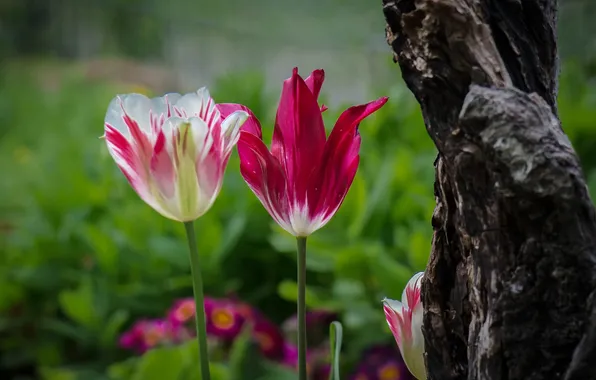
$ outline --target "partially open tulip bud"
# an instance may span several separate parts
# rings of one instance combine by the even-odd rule
[[[193,221],[205,213],[213,204],[222,186],[224,171],[233,148],[238,141],[240,128],[249,115],[241,110],[230,113],[224,118],[205,87],[196,92],[183,95],[172,93],[159,98],[150,99],[140,94],[119,95],[110,102],[105,119],[105,138],[110,153],[133,188],[144,201],[165,217],[182,222]]]
[[[387,322],[391,330],[398,345],[403,358],[409,370],[417,379],[422,380],[426,379],[426,372],[424,360],[424,339],[422,333],[422,325],[423,309],[420,297],[420,289],[423,272],[419,272],[410,279],[405,288],[402,295],[402,301],[386,299],[383,301],[384,305],[384,310]]]
[[[386,104],[387,98],[383,97],[369,103],[348,108],[339,117],[330,135],[326,136],[322,114],[326,107],[318,105],[318,98],[324,79],[324,70],[316,70],[304,80],[294,68],[291,78],[284,81],[270,149],[263,143],[261,128],[253,114],[242,129],[238,147],[242,175],[249,186],[276,222],[285,230],[297,237],[305,237],[324,226],[337,211],[345,197],[358,169],[360,141],[358,130],[359,122]],[[242,108],[228,107],[228,111]]]

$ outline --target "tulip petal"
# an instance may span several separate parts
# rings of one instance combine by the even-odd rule
[[[400,301],[389,300],[385,299],[384,302],[384,311],[388,325],[401,351],[403,347],[404,341],[406,338],[407,330],[404,325],[404,317],[402,313],[403,308],[400,305],[398,308],[394,308],[388,301],[394,302],[398,302]]]
[[[288,232],[293,233],[291,226],[287,218],[289,214],[289,206],[287,202],[288,196],[286,188],[286,180],[282,169],[280,165],[267,149],[263,141],[253,134],[241,130],[238,146],[238,150],[241,164],[241,173],[248,185],[275,221]]]
[[[230,103],[222,103],[217,105],[223,119],[227,118],[231,114],[236,111],[245,111],[248,115],[248,119],[242,124],[241,130],[251,133],[258,137],[260,139],[262,139],[262,133],[261,126],[259,121],[252,111],[247,107],[243,105]]]
[[[220,120],[221,116],[207,88],[204,87],[199,89],[196,93],[190,93],[184,95],[176,101],[174,108],[179,113],[176,116],[187,118],[193,117],[197,117],[205,121],[209,128],[213,128]]]
[[[271,153],[281,164],[287,177],[288,184],[294,188],[289,191],[290,201],[294,207],[306,209],[306,193],[312,172],[319,165],[325,144],[325,131],[320,109],[316,98],[300,76],[295,68],[291,77],[284,82],[276,119],[271,148]],[[315,86],[315,81],[313,77],[313,89]]]
[[[420,295],[421,287],[420,289],[421,282],[424,272],[418,272],[409,280],[404,289],[402,293],[402,301],[406,307],[410,308],[414,308],[420,301]]]
[[[223,139],[223,149],[224,157],[228,158],[233,148],[238,141],[240,134],[240,130],[242,126],[248,119],[249,115],[245,110],[239,110],[232,113],[224,119],[221,125],[221,131]]]
[[[147,193],[147,189],[146,174],[141,161],[131,144],[120,130],[114,127],[111,124],[105,123],[105,136],[109,152],[135,191],[140,195]]]
[[[171,134],[163,130],[159,130],[151,159],[150,168],[151,173],[162,196],[169,199],[175,195],[175,182],[176,172],[172,158],[171,143],[167,141],[171,138]]]
[[[311,183],[309,190],[309,210],[312,218],[322,219],[322,226],[328,221],[342,204],[356,174],[359,163],[359,151],[361,139],[357,129],[359,124],[363,119],[379,109],[387,102],[388,98],[384,97],[369,103],[349,108],[340,115],[326,143],[321,161]]]
[[[312,72],[310,76],[305,79],[305,82],[309,89],[312,93],[316,99],[318,99],[320,92],[322,86],[325,78],[324,70],[318,69]]]
[[[105,123],[109,124],[128,137],[130,136],[129,131],[129,127],[123,118],[126,115],[136,122],[145,133],[150,133],[150,122],[149,113],[152,108],[152,101],[144,95],[132,93],[134,94],[119,95],[112,99],[109,105],[105,118]]]

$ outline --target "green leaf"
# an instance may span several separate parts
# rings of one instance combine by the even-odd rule
[[[40,368],[40,376],[42,380],[77,380],[77,375],[74,371],[66,369],[56,368]]]
[[[263,376],[254,380],[298,380],[298,374],[294,371],[288,368],[276,363],[269,362],[265,362],[264,367],[266,371]]]
[[[118,267],[119,251],[114,242],[113,238],[94,225],[90,224],[85,227],[85,234],[90,244],[95,252],[95,256],[98,264],[106,273],[117,273]]]
[[[278,293],[280,297],[288,301],[294,302],[297,301],[298,288],[296,282],[291,280],[285,280],[280,282],[278,286]],[[307,286],[305,298],[306,306],[314,308],[325,304],[325,303],[315,289]]]
[[[258,348],[252,339],[252,328],[251,324],[246,324],[241,334],[235,341],[231,349],[229,363],[230,361],[230,380],[260,379],[264,370],[262,364],[262,360]]]
[[[215,268],[219,267],[223,261],[232,250],[234,246],[238,241],[246,227],[247,219],[246,213],[242,213],[236,214],[229,220],[224,229],[221,243],[217,249],[213,252],[210,265]]]
[[[337,321],[333,321],[330,326],[330,339],[331,361],[331,368],[329,380],[340,380],[339,369],[339,361],[342,343],[343,335],[343,329],[341,323]]]
[[[90,278],[85,278],[76,290],[63,290],[59,295],[59,302],[62,309],[66,315],[74,321],[86,327],[93,328],[99,320],[96,312],[93,289]]]
[[[126,310],[117,310],[111,315],[106,324],[101,335],[100,340],[104,347],[112,347],[121,328],[128,319],[129,317],[129,312]]]
[[[370,255],[369,263],[373,277],[378,283],[384,294],[395,297],[396,294],[399,295],[413,273],[412,269],[391,258],[388,254],[381,250],[380,250]]]
[[[107,374],[110,380],[127,380],[131,379],[135,371],[136,366],[139,360],[140,359],[136,357],[132,357],[124,361],[115,363],[111,365],[107,368]]]
[[[168,347],[162,348],[153,349],[144,354],[139,363],[132,380],[162,380],[166,379],[171,380],[178,380],[184,368],[185,360],[185,354],[177,347]]]
[[[409,258],[410,262],[415,269],[416,270],[425,270],[429,258],[431,247],[431,240],[429,231],[418,229],[413,232],[410,237],[408,253]]]

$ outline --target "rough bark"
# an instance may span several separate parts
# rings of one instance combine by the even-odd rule
[[[387,37],[406,83],[421,105],[426,127],[437,148],[435,192],[437,205],[432,220],[434,231],[431,255],[423,282],[424,326],[428,379],[513,380],[596,379],[596,296],[596,218],[578,159],[558,120],[556,106],[558,63],[556,44],[556,0],[384,0]]]

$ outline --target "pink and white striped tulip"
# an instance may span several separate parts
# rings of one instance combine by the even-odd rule
[[[233,148],[238,141],[240,128],[249,115],[241,110],[230,113],[224,118],[205,87],[196,92],[183,95],[173,93],[157,98],[150,99],[140,94],[117,95],[109,105],[105,119],[105,137],[109,152],[133,188],[144,201],[165,217],[178,221],[186,222],[195,220],[208,211],[214,202],[222,186],[224,171]]]
[[[318,104],[318,98],[324,79],[324,70],[315,70],[305,81],[294,67],[292,76],[284,82],[276,119],[270,152],[263,141],[260,123],[253,114],[242,128],[238,147],[242,175],[249,186],[272,217],[284,229],[296,237],[305,237],[324,226],[340,207],[354,179],[359,163],[360,136],[358,132],[359,122],[383,106],[388,100],[384,97],[366,104],[351,107],[341,114],[327,139],[321,113],[327,108]],[[238,108],[230,107],[228,112]]]
[[[405,363],[413,376],[420,380],[426,379],[426,370],[424,360],[424,339],[422,333],[422,329],[423,307],[420,299],[421,287],[421,282],[424,272],[419,272],[412,277],[407,284],[402,295],[402,301],[387,299],[383,300],[386,319],[397,343]]]

